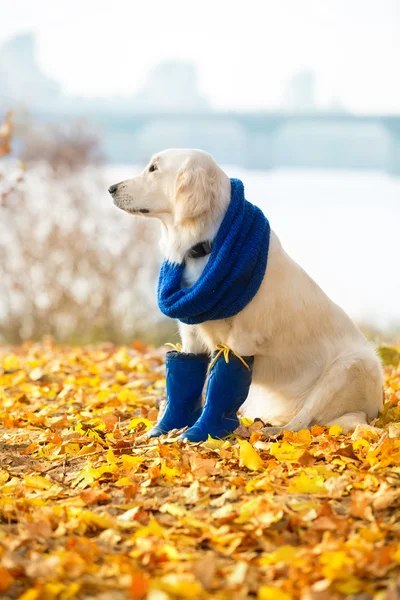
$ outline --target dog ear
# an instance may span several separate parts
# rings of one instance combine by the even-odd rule
[[[196,166],[195,161],[189,160],[178,172],[176,182],[176,223],[181,223],[187,220],[196,218],[208,212],[212,209],[217,188],[217,173],[214,167],[207,168]]]

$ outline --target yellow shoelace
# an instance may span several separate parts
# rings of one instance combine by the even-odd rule
[[[208,368],[208,374],[214,365],[222,354],[226,363],[229,363],[229,354],[230,352],[239,359],[246,368],[250,370],[249,366],[243,358],[228,346],[225,344],[217,344],[216,347],[217,352],[210,364]],[[182,344],[178,343],[177,344],[169,343],[163,344],[173,349],[178,352],[182,352]]]
[[[182,345],[179,343],[175,344],[171,343],[165,343],[164,345],[171,347],[173,349],[178,352],[182,352]]]
[[[210,364],[208,368],[208,372],[210,372],[212,368],[222,354],[226,363],[229,363],[229,354],[230,352],[239,359],[246,368],[250,370],[249,366],[243,358],[228,346],[225,344],[217,344],[216,347],[217,352]]]

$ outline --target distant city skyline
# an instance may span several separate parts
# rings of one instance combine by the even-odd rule
[[[150,70],[142,87],[135,93],[129,96],[113,97],[85,97],[66,95],[57,81],[44,74],[37,57],[37,45],[34,32],[17,34],[0,45],[0,110],[6,111],[12,108],[28,108],[32,111],[42,113],[74,114],[85,113],[94,116],[93,111],[104,110],[117,110],[122,113],[159,112],[175,113],[184,112],[207,112],[214,109],[199,89],[198,70],[196,63],[179,60],[164,60]],[[283,92],[279,111],[312,113],[319,110],[316,100],[316,74],[310,70],[304,70],[296,73],[287,83]],[[337,112],[344,112],[339,102],[335,102],[328,109]]]
[[[361,113],[400,112],[400,76],[398,66],[400,51],[400,2],[394,0],[282,0],[219,1],[204,0],[200,5],[181,0],[143,2],[122,0],[113,0],[112,7],[103,0],[74,0],[54,2],[50,0],[16,0],[12,3],[0,0],[0,45],[18,33],[32,31],[37,39],[40,70],[59,85],[64,95],[88,97],[131,97],[143,87],[149,72],[161,62],[178,60],[195,64],[198,70],[200,94],[212,108],[226,110],[274,109],[283,105],[288,82],[301,71],[315,73],[315,97],[318,108],[327,108],[338,102],[347,110]]]
[[[85,114],[92,117],[98,110],[117,111],[122,113],[163,111],[170,112],[199,112],[211,110],[209,104],[199,91],[198,82],[198,74],[196,65],[187,61],[163,61],[150,70],[142,87],[135,93],[129,96],[113,97],[86,97],[67,95],[56,81],[44,73],[37,59],[37,46],[34,33],[30,32],[17,34],[0,45],[0,111],[6,111],[10,109],[27,109],[33,113],[74,115]]]

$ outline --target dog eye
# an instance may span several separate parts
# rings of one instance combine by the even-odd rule
[[[150,165],[149,170],[149,172],[153,172],[157,170],[157,166],[155,164],[151,164],[153,165]]]

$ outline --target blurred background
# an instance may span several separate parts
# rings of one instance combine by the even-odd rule
[[[161,258],[158,250],[159,224],[121,213],[113,205],[107,193],[108,185],[135,175],[155,152],[169,147],[195,147],[210,151],[229,175],[244,180],[247,198],[263,209],[289,254],[303,266],[332,299],[341,305],[372,339],[398,339],[400,332],[399,292],[400,160],[400,3],[396,0],[267,0],[169,1],[39,0],[0,1],[0,219],[0,340],[14,342],[50,334],[61,340],[126,342],[137,336],[156,343],[176,337],[176,325],[161,316],[156,303],[156,282]]]

